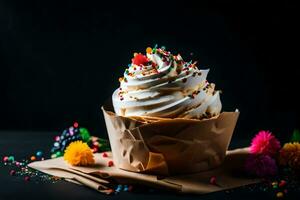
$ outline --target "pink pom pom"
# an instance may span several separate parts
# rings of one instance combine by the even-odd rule
[[[246,160],[245,165],[245,169],[248,174],[260,177],[265,177],[265,178],[274,176],[277,174],[278,170],[275,160],[268,155],[264,155],[262,154],[260,155],[250,154]]]
[[[250,148],[250,153],[257,154],[262,154],[272,156],[276,155],[280,148],[280,143],[278,140],[271,132],[261,130],[263,131],[259,131],[259,132],[252,140]]]

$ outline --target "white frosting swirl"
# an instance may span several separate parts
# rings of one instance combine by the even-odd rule
[[[177,117],[186,118],[201,118],[214,116],[220,114],[222,106],[219,95],[219,91],[214,91],[214,84],[209,84],[206,80],[209,69],[203,70],[199,70],[193,62],[184,62],[180,55],[175,56],[161,48],[159,48],[147,53],[147,57],[140,54],[136,55],[133,59],[133,63],[125,71],[124,76],[120,81],[120,87],[112,95],[114,109],[117,115],[126,116],[148,116],[168,118],[173,118]]]

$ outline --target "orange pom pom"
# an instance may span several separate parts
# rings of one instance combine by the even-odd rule
[[[64,160],[65,160],[70,164],[76,166],[82,166],[91,165],[95,163],[94,157],[92,151],[87,144],[88,143],[84,143],[81,141],[75,141],[71,143],[70,143],[68,147],[66,149],[64,155]]]

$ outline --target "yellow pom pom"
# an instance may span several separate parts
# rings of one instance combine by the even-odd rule
[[[152,48],[151,47],[147,47],[146,49],[146,53],[148,53],[148,54],[152,53]]]
[[[75,141],[71,143],[70,143],[66,149],[64,153],[64,160],[65,160],[70,164],[76,166],[82,166],[91,165],[95,163],[95,162],[92,151],[87,144],[88,143],[84,143],[81,141]]]
[[[282,165],[287,165],[294,169],[300,170],[300,143],[296,142],[292,142],[294,143],[286,143],[282,148],[280,151],[279,158],[279,163]]]

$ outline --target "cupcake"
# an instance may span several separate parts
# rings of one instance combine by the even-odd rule
[[[124,76],[119,79],[121,85],[113,92],[111,100],[102,107],[114,160],[116,166],[122,169],[136,172],[163,175],[194,173],[214,168],[220,165],[224,159],[233,132],[240,112],[221,112],[222,108],[220,97],[220,91],[216,90],[215,84],[207,82],[208,69],[198,69],[195,62],[187,62],[179,55],[174,55],[163,47],[159,48],[155,47],[153,49],[148,47],[145,54],[135,53],[131,63],[125,71]]]

